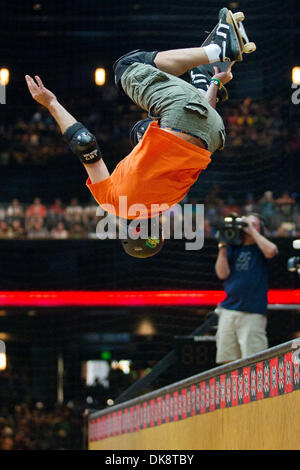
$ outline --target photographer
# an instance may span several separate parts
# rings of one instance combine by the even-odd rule
[[[273,258],[277,253],[277,246],[264,236],[264,224],[262,219],[257,213],[242,218],[243,224],[240,235],[240,244],[229,244],[221,240],[218,245],[219,251],[215,267],[218,278],[224,281],[226,297],[215,310],[219,317],[217,336],[217,352],[216,363],[222,363],[230,362],[237,359],[247,357],[267,348],[268,344],[266,335],[267,313],[268,269],[268,264],[267,260]]]

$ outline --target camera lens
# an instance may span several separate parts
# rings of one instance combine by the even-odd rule
[[[235,230],[229,228],[225,230],[224,234],[227,240],[231,240],[235,238],[236,234]]]

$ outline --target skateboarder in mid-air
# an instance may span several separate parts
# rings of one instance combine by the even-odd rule
[[[139,220],[158,221],[160,214],[183,199],[200,174],[210,164],[212,152],[223,148],[225,141],[225,131],[222,118],[215,109],[217,100],[226,98],[226,91],[222,87],[232,79],[231,70],[220,72],[212,69],[214,63],[239,60],[240,48],[236,31],[228,19],[228,10],[224,8],[220,11],[218,27],[212,34],[210,44],[204,47],[197,47],[159,52],[132,51],[116,61],[114,67],[116,85],[138,105],[149,113],[149,119],[137,123],[131,132],[131,140],[135,145],[130,154],[121,160],[110,176],[104,161],[96,138],[61,105],[54,94],[45,88],[40,78],[35,76],[36,81],[27,74],[26,79],[30,93],[35,100],[46,107],[58,124],[67,143],[83,164],[88,174],[87,185],[97,202],[109,212],[114,212],[122,221]],[[161,250],[164,242],[160,224],[156,223],[159,229],[155,237],[138,238],[132,237],[129,229],[127,240],[122,241],[125,251],[132,256],[142,258],[152,256]],[[177,77],[186,73],[190,73],[191,83]],[[125,197],[128,199],[125,207],[119,201]]]

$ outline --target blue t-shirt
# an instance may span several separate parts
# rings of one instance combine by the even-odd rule
[[[221,302],[220,306],[230,310],[244,311],[250,313],[267,314],[268,271],[268,262],[259,248],[256,244],[235,247],[231,246],[227,246],[227,255],[231,273],[228,278],[224,281],[224,288],[227,295],[224,301]]]

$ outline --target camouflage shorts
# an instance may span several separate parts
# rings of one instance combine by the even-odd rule
[[[121,80],[122,87],[125,92],[136,104],[149,113],[149,116],[155,119],[159,119],[161,126],[174,128],[182,130],[199,137],[206,143],[208,149],[211,153],[224,147],[225,139],[225,130],[223,120],[216,110],[211,107],[203,94],[192,85],[179,78],[164,72],[148,64],[134,63],[126,69],[122,75]]]

